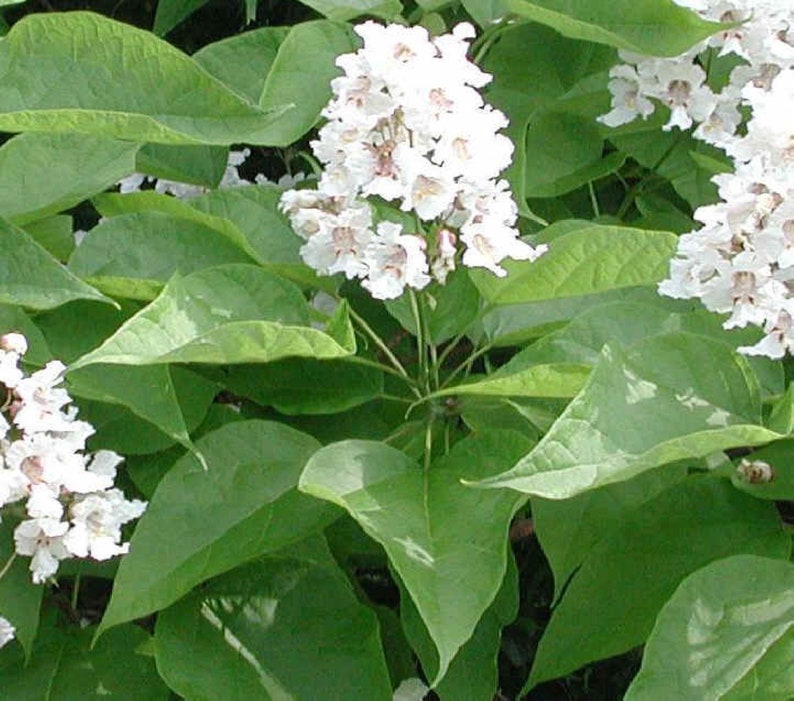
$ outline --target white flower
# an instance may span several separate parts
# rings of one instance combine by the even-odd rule
[[[16,630],[14,626],[4,617],[0,616],[0,649],[9,642],[14,639]]]
[[[64,543],[69,552],[78,557],[91,557],[97,560],[105,560],[118,555],[125,554],[129,548],[128,544],[121,544],[121,526],[125,523],[141,516],[146,507],[146,503],[138,500],[127,501],[119,489],[111,489],[106,491],[79,497],[72,504],[69,509],[69,516],[72,526],[64,539]]]
[[[112,487],[121,456],[103,449],[92,455],[83,453],[87,437],[93,433],[93,427],[86,422],[76,420],[77,410],[65,389],[61,387],[64,365],[57,361],[53,361],[29,377],[23,377],[7,391],[13,401],[0,408],[0,506],[26,499],[24,506],[30,518],[19,524],[13,533],[17,554],[31,557],[30,569],[34,583],[43,583],[57,573],[59,561],[75,555],[102,559],[126,552],[128,546],[121,543],[121,525],[141,515],[147,504],[136,500],[127,501],[120,490]],[[27,348],[25,338],[14,334],[6,334],[0,341],[6,347],[0,354],[20,354]],[[13,417],[13,429],[6,418],[6,413]],[[62,520],[64,513],[73,523]]]
[[[429,283],[428,264],[424,249],[424,240],[417,236],[402,234],[402,226],[391,222],[381,222],[377,228],[377,233],[368,247],[365,258],[369,272],[362,284],[377,299],[390,299],[399,297],[407,286],[420,290]]]
[[[16,553],[32,557],[30,568],[34,584],[42,583],[54,575],[57,571],[59,561],[71,556],[64,544],[63,538],[69,528],[69,523],[50,518],[38,518],[24,521],[18,525],[14,532]]]
[[[612,97],[612,108],[610,112],[597,119],[611,128],[629,123],[639,116],[645,119],[656,110],[647,94],[643,94],[646,89],[635,68],[626,64],[620,64],[611,68],[609,73],[610,79],[608,87]]]

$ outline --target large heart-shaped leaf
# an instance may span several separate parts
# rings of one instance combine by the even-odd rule
[[[677,244],[677,236],[668,232],[658,232],[588,223],[562,222],[549,228],[545,233],[551,238],[548,252],[532,263],[520,262],[507,262],[508,276],[501,278],[474,271],[471,276],[485,298],[496,304],[510,304],[588,295],[626,287],[652,284],[660,281],[668,274],[669,262]],[[565,231],[561,236],[554,236],[557,231]]]
[[[322,528],[335,513],[328,505],[297,492],[298,477],[306,461],[319,447],[319,443],[309,436],[285,425],[257,420],[229,423],[197,440],[196,445],[206,463],[206,469],[194,455],[183,456],[160,482],[144,515],[138,523],[130,545],[130,553],[121,562],[110,603],[100,626],[100,631],[158,610],[172,603],[199,583],[263,553],[272,552]]]
[[[111,302],[107,297],[75,276],[29,235],[15,225],[0,217],[0,247],[2,251],[0,258],[0,303],[12,304],[37,309],[51,309],[73,300],[82,299]]]
[[[248,701],[252,699],[310,701],[318,699],[362,699],[384,701],[391,699],[391,686],[380,643],[377,618],[370,608],[359,602],[321,537],[315,537],[241,567],[216,579],[160,614],[156,630],[157,666],[171,687],[186,698]]]
[[[110,697],[122,701],[166,701],[171,694],[158,675],[152,658],[138,651],[150,643],[151,638],[143,628],[131,624],[116,629],[92,647],[91,642],[93,627],[81,628],[75,625],[66,626],[55,621],[52,612],[42,627],[41,641],[26,665],[12,645],[0,650],[0,676],[3,680],[3,695],[9,699],[45,699],[49,701],[71,701],[78,699],[97,701]]]
[[[28,15],[13,26],[0,46],[0,129],[7,131],[75,132],[142,142],[195,144],[272,143],[271,125],[281,110],[264,110],[250,103],[227,88],[180,51],[146,31],[92,13],[73,12]]]
[[[561,500],[532,498],[532,515],[536,534],[553,572],[555,585],[555,599],[559,597],[568,581],[594,546],[619,526],[623,519],[640,505],[651,500],[668,487],[684,478],[688,472],[685,464],[676,464],[643,473],[627,481],[608,485]]]
[[[370,536],[382,544],[410,594],[438,650],[439,662],[434,682],[441,680],[458,650],[471,636],[483,612],[492,602],[502,582],[506,565],[506,535],[509,521],[522,499],[502,490],[487,497],[460,484],[460,477],[491,473],[501,464],[507,464],[529,446],[529,439],[516,432],[494,432],[469,438],[457,444],[450,453],[425,471],[404,453],[383,443],[364,441],[345,441],[327,446],[316,453],[307,464],[300,480],[300,490],[344,507]]]
[[[504,9],[522,18],[550,26],[565,36],[608,45],[645,55],[676,56],[720,30],[721,25],[705,21],[694,13],[668,0],[503,0]]]
[[[647,469],[686,458],[698,458],[732,447],[763,444],[778,439],[780,435],[760,425],[760,399],[756,382],[745,361],[724,345],[704,337],[686,333],[674,333],[654,337],[633,347],[626,353],[607,347],[585,386],[573,400],[537,446],[508,472],[479,484],[488,487],[507,487],[527,493],[554,499],[566,498],[590,489],[629,478]],[[720,367],[720,373],[704,373],[703,367]]]
[[[230,264],[202,270],[182,278],[175,275],[157,299],[127,321],[98,348],[74,362],[72,369],[98,363],[142,365],[182,362],[223,364],[228,363],[266,362],[292,356],[323,358],[343,357],[355,352],[354,338],[345,306],[341,305],[334,320],[327,325],[329,334],[310,327],[308,306],[298,288],[286,280],[255,266]]]
[[[139,144],[78,134],[30,134],[15,136],[0,147],[0,214],[20,225],[64,210],[105,189],[134,170]]]
[[[556,606],[538,649],[528,685],[565,675],[588,662],[621,653],[643,642],[650,632],[658,612],[685,576],[714,560],[741,553],[787,558],[790,542],[774,506],[738,492],[725,480],[708,476],[688,478],[672,486],[621,519],[610,534],[591,548]]]
[[[694,701],[706,698],[733,699],[763,698],[768,701],[790,699],[794,693],[794,670],[791,665],[794,643],[794,563],[749,555],[737,555],[710,564],[695,572],[684,580],[660,612],[645,649],[642,667],[625,696],[628,701],[652,698],[675,698],[684,701]]]

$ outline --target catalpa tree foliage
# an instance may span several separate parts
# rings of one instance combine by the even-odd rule
[[[482,701],[513,699],[789,699],[794,697],[794,568],[791,557],[794,486],[794,391],[790,388],[794,309],[794,6],[792,0],[246,0],[242,3],[175,0],[75,11],[71,2],[5,1],[0,26],[0,685],[5,699],[140,699]]]

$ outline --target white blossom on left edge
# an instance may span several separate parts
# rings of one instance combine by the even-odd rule
[[[8,620],[1,616],[0,617],[0,649],[15,638],[15,628]]]
[[[143,514],[147,503],[137,500],[127,500],[121,491],[114,487],[116,468],[123,459],[112,451],[101,450],[92,455],[85,452],[85,441],[95,431],[91,425],[77,419],[77,409],[71,405],[71,397],[62,386],[64,365],[55,360],[28,376],[19,368],[19,362],[27,350],[27,342],[20,334],[10,333],[0,337],[0,464],[0,509],[7,504],[24,501],[27,518],[15,528],[14,537],[16,553],[31,558],[30,569],[34,583],[42,583],[56,575],[61,560],[74,557],[102,560],[126,553],[129,545],[122,542],[121,526]]]

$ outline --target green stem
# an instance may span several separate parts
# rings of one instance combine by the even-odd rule
[[[391,363],[399,375],[411,386],[414,391],[416,390],[414,381],[407,372],[402,364],[399,360],[385,343],[363,318],[350,307],[349,312],[351,317],[361,328],[364,332],[376,345]]]
[[[493,25],[487,28],[483,34],[473,42],[471,49],[472,58],[472,62],[479,65],[484,58],[490,48],[501,33],[506,29],[514,25],[501,22],[499,24]]]
[[[589,194],[594,215],[596,218],[600,217],[600,210],[594,187],[592,181],[588,181],[588,186]]]
[[[440,389],[446,388],[453,379],[463,370],[469,368],[474,361],[475,360],[488,352],[492,349],[492,344],[487,344],[485,345],[468,356],[469,357],[456,367],[441,385]]]
[[[424,472],[425,474],[425,494],[427,494],[427,485],[429,478],[429,471],[432,459],[432,425],[433,421],[432,416],[428,418],[425,430]]]
[[[378,369],[385,373],[390,374],[403,380],[408,381],[411,386],[415,386],[415,382],[410,376],[406,379],[404,375],[394,368],[385,364],[359,356],[350,356],[347,361],[357,364]]]
[[[421,379],[420,384],[428,395],[430,391],[430,385],[428,373],[427,342],[425,335],[425,328],[417,297],[413,289],[409,289],[409,298],[412,311],[414,318],[416,329],[417,346],[419,370]]]
[[[13,552],[8,560],[0,572],[0,579],[2,579],[8,571],[12,565],[16,558],[17,553]]]
[[[76,611],[77,609],[81,579],[81,575],[80,566],[82,563],[80,562],[77,573],[75,577],[74,582],[71,599],[71,607],[72,611]]]

